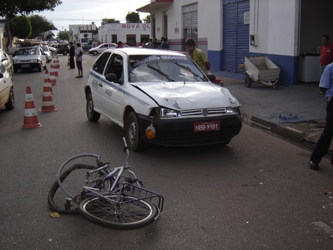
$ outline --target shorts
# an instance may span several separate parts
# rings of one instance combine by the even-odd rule
[[[77,69],[82,70],[82,61],[76,61],[76,63]]]

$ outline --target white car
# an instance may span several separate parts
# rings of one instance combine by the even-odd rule
[[[4,66],[9,74],[12,76],[13,70],[13,63],[11,58],[4,50],[0,49],[0,60],[1,62]]]
[[[90,71],[88,82],[85,87],[86,105],[86,110],[88,121],[97,122],[102,115],[124,128],[126,140],[130,149],[134,151],[142,149],[147,142],[168,146],[187,146],[217,144],[226,144],[239,132],[242,126],[240,111],[240,102],[225,88],[212,83],[208,78],[189,57],[181,53],[168,50],[145,49],[139,48],[122,48],[124,49],[107,50],[99,56]]]
[[[104,43],[94,48],[89,49],[89,54],[97,55],[102,53],[103,52],[108,49],[115,49],[117,45],[116,43]]]
[[[14,73],[18,73],[18,70],[24,71],[27,70],[31,71],[37,69],[40,73],[44,69],[46,69],[46,62],[47,60],[45,55],[43,51],[40,46],[36,46],[32,47],[24,47],[17,51],[16,55],[13,57]]]
[[[41,47],[45,56],[46,56],[47,62],[48,63],[52,61],[53,52],[51,51],[50,47],[46,45],[42,45]]]
[[[0,107],[1,107],[5,106],[7,110],[11,110],[14,109],[15,105],[14,94],[13,89],[13,85],[11,77],[9,73],[6,69],[4,65],[0,61]]]

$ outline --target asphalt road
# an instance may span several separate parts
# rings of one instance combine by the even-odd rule
[[[41,128],[25,129],[21,128],[24,116],[25,91],[27,86],[31,87],[36,109],[41,108],[44,74],[36,72],[15,74],[13,79],[15,87],[16,108],[10,112],[0,108],[0,148],[1,156],[0,195],[1,203],[0,214],[1,222],[0,249],[220,249],[333,249],[333,169],[328,158],[323,159],[321,171],[315,172],[306,167],[310,152],[265,132],[244,124],[241,133],[231,141],[228,146],[211,146],[188,148],[149,147],[146,151],[138,153],[131,152],[129,160],[133,170],[143,182],[145,188],[161,193],[165,198],[165,206],[160,219],[147,227],[130,231],[118,231],[96,225],[78,216],[69,216],[63,215],[59,218],[52,218],[47,203],[47,194],[61,164],[71,156],[86,152],[99,154],[105,160],[116,166],[123,164],[125,159],[122,142],[123,129],[102,117],[98,123],[91,123],[87,121],[85,113],[85,101],[83,88],[88,76],[88,70],[97,57],[84,55],[84,79],[75,79],[76,70],[70,70],[66,68],[67,58],[59,55],[61,66],[52,98],[58,112],[38,113]]]

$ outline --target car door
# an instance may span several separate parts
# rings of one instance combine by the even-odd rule
[[[9,95],[9,84],[5,76],[5,68],[3,64],[0,64],[0,107],[4,105],[6,102]]]
[[[105,67],[107,64],[110,57],[111,52],[105,52],[99,57],[93,65],[91,71],[88,82],[88,84],[91,88],[92,92],[92,96],[94,104],[94,109],[98,112],[102,114],[106,114],[104,106],[106,101],[102,100],[105,98],[105,94],[103,94],[105,87],[104,87],[106,80],[105,81],[104,71]]]
[[[123,66],[124,59],[121,54],[113,53],[104,73],[106,81],[104,85],[104,89],[103,91],[105,103],[103,103],[103,106],[106,111],[108,116],[112,117],[112,121],[113,120],[118,123],[122,123],[122,119],[124,107],[123,89],[124,79],[124,64]],[[112,74],[115,76],[115,80],[108,80],[107,77],[108,74]]]

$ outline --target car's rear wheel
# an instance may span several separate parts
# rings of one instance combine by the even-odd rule
[[[88,120],[92,122],[97,122],[99,120],[100,116],[100,114],[94,110],[94,106],[93,102],[92,95],[90,92],[87,96],[86,107],[86,112]]]
[[[7,110],[11,110],[14,109],[15,105],[15,102],[13,89],[11,89],[9,96],[8,102],[5,104],[5,106]]]
[[[93,54],[94,55],[96,56],[98,53],[97,51],[94,51]]]
[[[132,151],[139,151],[143,149],[146,143],[142,140],[140,134],[139,130],[139,126],[136,114],[133,112],[131,112],[128,116],[126,121],[125,132],[126,133],[125,135],[128,146]]]

